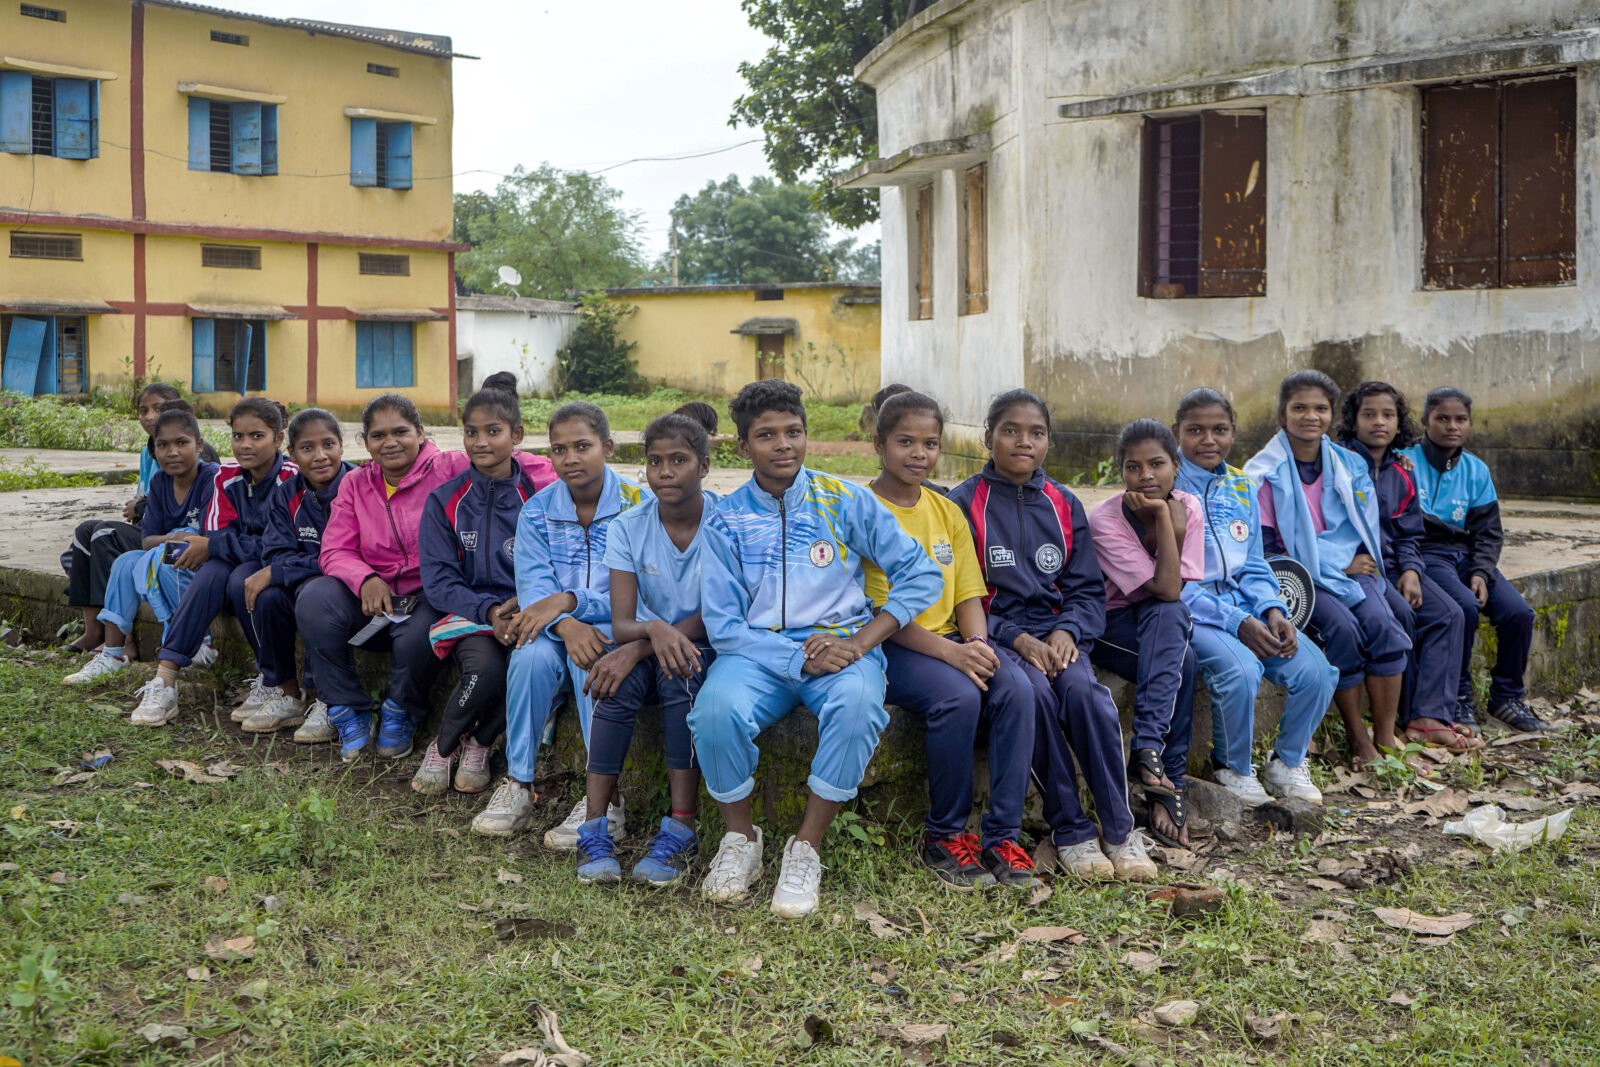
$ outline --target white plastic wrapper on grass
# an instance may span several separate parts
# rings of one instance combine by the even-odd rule
[[[1459,820],[1444,823],[1443,832],[1448,835],[1467,836],[1486,845],[1496,852],[1513,852],[1520,851],[1537,842],[1555,842],[1565,833],[1574,809],[1569,809],[1525,823],[1518,824],[1505,821],[1505,812],[1498,805],[1485,805],[1472,811]]]

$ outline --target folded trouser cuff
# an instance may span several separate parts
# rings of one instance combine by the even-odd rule
[[[708,782],[707,790],[712,799],[720,803],[727,804],[736,803],[743,800],[751,794],[754,788],[754,777],[748,777],[733,789],[728,791],[719,791],[710,787]]]
[[[110,624],[116,627],[126,635],[131,635],[133,628],[132,620],[126,619],[107,608],[103,608],[96,617],[100,622]]]
[[[838,803],[843,803],[855,798],[859,789],[854,787],[842,789],[826,782],[813,773],[808,777],[807,784],[811,792],[823,800]]]

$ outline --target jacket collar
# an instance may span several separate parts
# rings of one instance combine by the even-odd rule
[[[810,491],[810,482],[814,474],[802,463],[793,482],[783,494],[782,500],[785,511],[793,512],[803,505]],[[757,509],[764,512],[778,512],[778,498],[764,489],[752,475],[749,483],[750,495]]]
[[[1216,469],[1212,470],[1207,469],[1197,464],[1180,454],[1180,471],[1179,482],[1186,478],[1202,484],[1229,475],[1231,468],[1225,460]]]
[[[513,457],[512,466],[513,473],[507,478],[489,478],[478,471],[476,467],[469,464],[466,473],[471,483],[485,488],[492,487],[509,491],[514,490],[520,485],[527,484],[529,496],[533,495],[533,485],[526,473]]]
[[[1036,468],[1028,481],[1020,485],[996,471],[992,459],[985,463],[980,472],[980,477],[992,486],[1008,491],[1016,489],[1025,488],[1042,491],[1046,476],[1042,468]]]
[[[346,475],[357,468],[348,461],[342,461],[332,480],[322,490],[313,490],[306,479],[303,471],[295,476],[300,479],[300,486],[313,496],[323,503],[330,503],[336,495]]]
[[[1421,441],[1421,451],[1430,466],[1441,472],[1447,472],[1454,468],[1459,462],[1464,450],[1458,449],[1452,453],[1435,445],[1431,440],[1424,436]]]
[[[1343,439],[1339,442],[1341,446],[1361,457],[1367,463],[1369,471],[1376,474],[1382,470],[1397,464],[1399,460],[1396,448],[1392,447],[1386,449],[1381,463],[1375,462],[1369,448],[1357,438],[1352,436]]]
[[[620,479],[608,465],[605,469],[599,498],[592,522],[621,513]],[[550,499],[546,505],[546,515],[553,521],[577,522],[578,518],[575,503],[565,482],[558,478],[551,488]]]

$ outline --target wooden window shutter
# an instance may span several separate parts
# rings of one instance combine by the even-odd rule
[[[1576,278],[1575,159],[1576,94],[1573,74],[1505,83],[1502,92],[1502,255],[1500,284],[1507,287],[1567,284]]]
[[[1267,201],[1266,119],[1265,113],[1206,112],[1202,116],[1201,234],[1199,292],[1200,296],[1262,296],[1266,293]]]
[[[1499,114],[1500,86],[1492,82],[1433,88],[1424,92],[1424,118],[1423,215],[1425,242],[1424,286],[1430,288],[1494,287],[1500,285],[1497,225],[1500,159]]]
[[[965,171],[963,197],[963,262],[964,314],[982,313],[988,311],[987,216],[987,164],[979,164]]]
[[[915,293],[915,318],[920,319],[933,319],[933,186],[927,185],[918,189],[915,215],[917,255],[917,267]]]

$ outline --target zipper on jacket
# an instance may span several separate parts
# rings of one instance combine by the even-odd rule
[[[787,534],[786,505],[784,498],[780,495],[778,502],[781,529],[780,534],[781,553],[780,582],[780,625],[783,630],[788,630],[786,613],[787,603]]]
[[[394,518],[391,504],[386,500],[384,505],[391,529],[395,537],[401,553],[403,565],[409,566],[409,556],[406,550],[404,542]]]
[[[1203,502],[1206,514],[1207,528],[1217,540],[1219,545],[1218,557],[1222,568],[1222,579],[1224,583],[1228,583],[1229,575],[1226,554],[1222,547],[1223,543],[1220,535],[1212,523],[1210,500],[1212,491],[1216,487],[1218,479],[1213,477],[1208,482]]]
[[[490,577],[492,559],[488,553],[494,550],[495,541],[493,533],[493,523],[495,511],[495,502],[494,498],[495,486],[493,479],[489,479],[487,499],[487,507],[484,526],[485,546],[485,551],[479,553],[479,583],[486,583]]]

